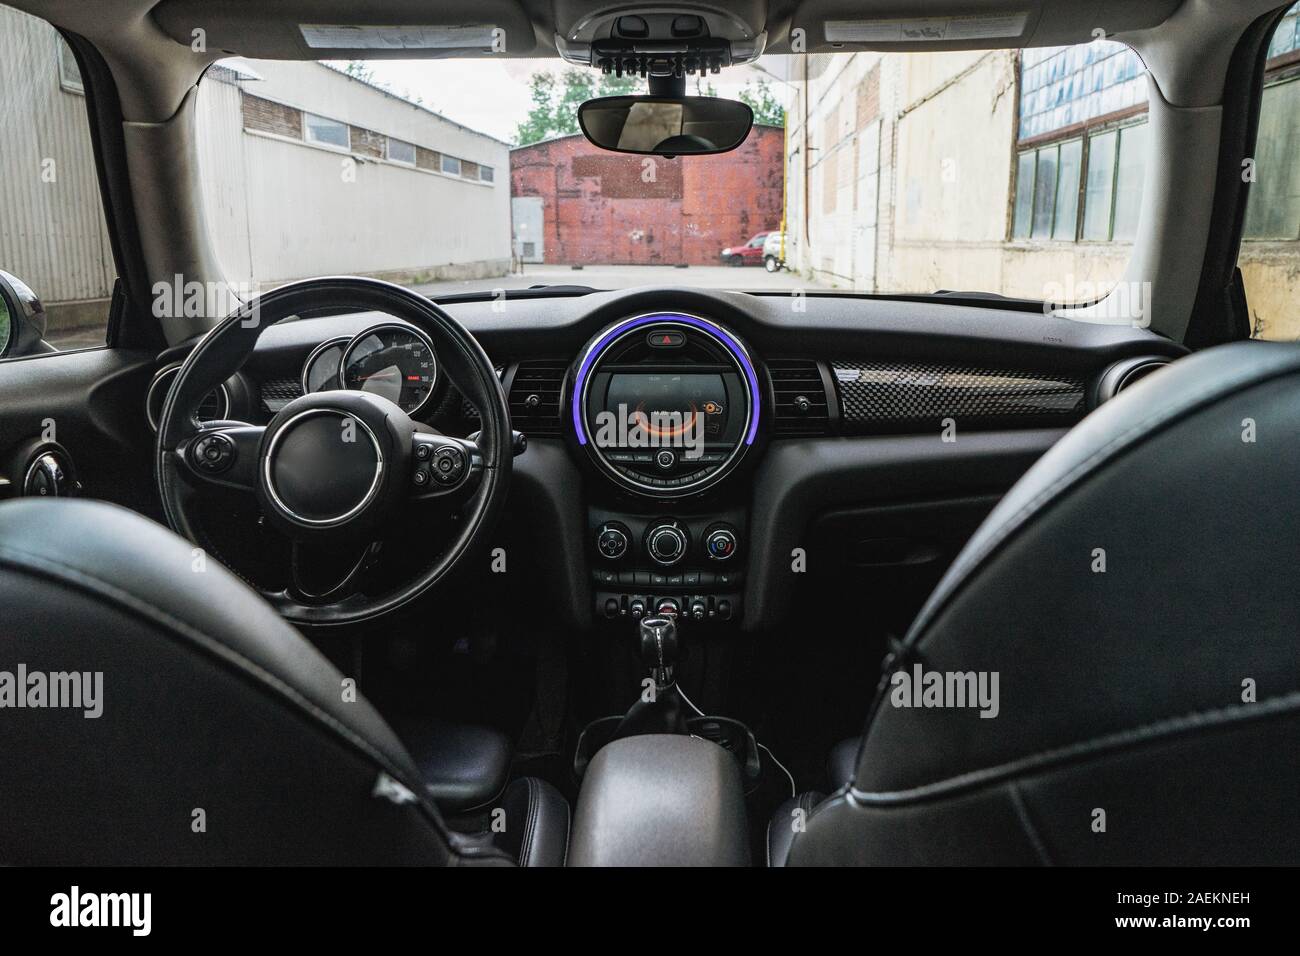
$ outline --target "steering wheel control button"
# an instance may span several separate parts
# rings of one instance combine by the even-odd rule
[[[660,449],[655,456],[655,463],[659,469],[666,471],[671,470],[675,465],[677,461],[677,455],[672,449]]]
[[[709,558],[716,561],[726,561],[734,555],[737,549],[737,539],[733,530],[724,527],[710,530],[706,535],[705,544],[706,553]]]
[[[453,485],[459,481],[465,471],[465,457],[463,452],[455,446],[445,445],[439,447],[432,452],[431,469],[435,480],[445,486]]]
[[[647,552],[654,561],[663,566],[670,566],[681,560],[687,552],[689,543],[685,532],[674,523],[661,523],[650,527],[646,533],[645,543]]]
[[[226,470],[233,464],[235,453],[234,445],[228,437],[219,433],[200,437],[191,447],[191,460],[195,468],[204,473],[217,474]]]
[[[432,456],[433,450],[433,446],[425,442],[418,444],[415,450],[415,458],[420,461],[426,461]]]
[[[428,471],[423,468],[418,468],[413,475],[413,483],[416,487],[421,488],[426,487],[430,481]]]
[[[628,535],[625,529],[616,525],[604,525],[597,535],[597,550],[603,558],[613,561],[621,559],[627,552],[629,545]]]

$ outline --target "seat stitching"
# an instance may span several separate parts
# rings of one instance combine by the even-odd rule
[[[519,862],[521,866],[527,866],[536,825],[537,818],[535,793],[536,783],[532,777],[525,778],[527,786],[527,799],[525,815],[525,832],[521,846]]]
[[[1008,787],[1009,795],[1023,829],[1041,863],[1046,866],[1053,866],[1052,860],[1024,801],[1019,785],[1013,782]]]
[[[976,788],[1056,765],[1131,747],[1158,739],[1178,736],[1206,728],[1213,729],[1244,722],[1286,715],[1300,709],[1300,690],[1247,705],[1206,710],[1124,729],[1070,744],[1038,751],[1001,764],[982,768],[901,790],[872,792],[859,790],[853,785],[849,790],[850,799],[864,805],[894,805],[925,801]]]

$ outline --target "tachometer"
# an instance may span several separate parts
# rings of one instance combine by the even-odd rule
[[[344,388],[371,392],[393,401],[409,415],[414,415],[427,403],[433,392],[437,371],[432,343],[422,332],[405,325],[387,324],[366,329],[353,338],[344,349],[340,362],[340,379]]]

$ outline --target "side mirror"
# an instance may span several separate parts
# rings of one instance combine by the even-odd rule
[[[52,350],[44,341],[47,326],[46,314],[40,301],[33,290],[11,273],[0,270],[0,359],[13,357]]]
[[[740,101],[698,96],[674,97],[635,95],[599,98],[582,103],[578,111],[579,125],[587,139],[600,148],[617,152],[666,156],[714,154],[733,150],[745,140],[753,124],[753,113],[748,105]]]

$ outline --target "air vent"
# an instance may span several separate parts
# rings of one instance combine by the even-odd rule
[[[1092,402],[1094,407],[1113,398],[1142,379],[1170,364],[1170,359],[1160,356],[1144,356],[1119,361],[1106,368],[1099,377],[1093,387]]]
[[[512,427],[530,437],[557,437],[561,435],[561,398],[564,380],[568,365],[567,360],[538,360],[521,362],[516,369],[509,391],[509,405]]]
[[[146,394],[146,416],[151,429],[156,432],[163,408],[170,388],[181,366],[181,362],[165,367],[155,374]],[[230,394],[224,383],[203,397],[196,411],[197,421],[204,422],[224,419],[230,414]]]
[[[768,370],[773,384],[774,398],[774,437],[822,436],[829,433],[829,409],[823,377],[818,363],[810,360],[776,360],[768,362]]]

